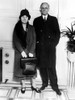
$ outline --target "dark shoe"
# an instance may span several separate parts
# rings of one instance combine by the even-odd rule
[[[57,93],[56,94],[60,96],[61,94],[60,90],[58,89],[53,90]]]
[[[47,85],[46,84],[42,85],[42,86],[38,91],[38,93],[42,93],[40,92],[45,89],[46,86],[47,88]]]
[[[27,88],[21,88],[21,93],[25,93],[26,89]]]
[[[61,95],[61,91],[59,90],[58,86],[52,86],[52,88],[56,93],[57,95]]]
[[[37,93],[41,93],[41,89],[40,88],[37,92]]]
[[[56,94],[60,96],[61,95],[61,91],[58,89],[55,90]]]
[[[38,90],[32,86],[31,88],[33,92],[34,91],[38,92]]]

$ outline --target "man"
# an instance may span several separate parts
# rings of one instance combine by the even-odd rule
[[[45,89],[46,86],[47,88],[48,84],[48,80],[50,80],[50,84],[53,90],[59,95],[61,95],[61,93],[58,87],[57,81],[56,68],[55,69],[56,61],[56,47],[59,41],[60,36],[60,32],[58,23],[57,18],[52,16],[48,14],[49,10],[49,4],[47,2],[43,2],[40,7],[41,16],[38,17],[34,19],[34,20],[33,24],[35,29],[36,35],[36,53],[38,61],[38,65],[40,73],[42,80],[42,87],[37,91],[40,92]]]

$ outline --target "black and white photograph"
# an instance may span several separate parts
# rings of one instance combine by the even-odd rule
[[[75,100],[75,0],[0,0],[0,100]]]

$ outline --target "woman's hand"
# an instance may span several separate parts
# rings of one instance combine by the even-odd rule
[[[27,58],[27,55],[24,50],[23,52],[22,50],[21,55],[23,58]]]
[[[29,53],[29,57],[33,57],[35,56],[31,53]]]

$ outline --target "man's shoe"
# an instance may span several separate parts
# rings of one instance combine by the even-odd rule
[[[61,91],[58,89],[54,91],[56,92],[56,94],[60,96],[61,95]]]
[[[52,88],[56,93],[57,95],[61,95],[61,92],[57,86],[52,86]]]

